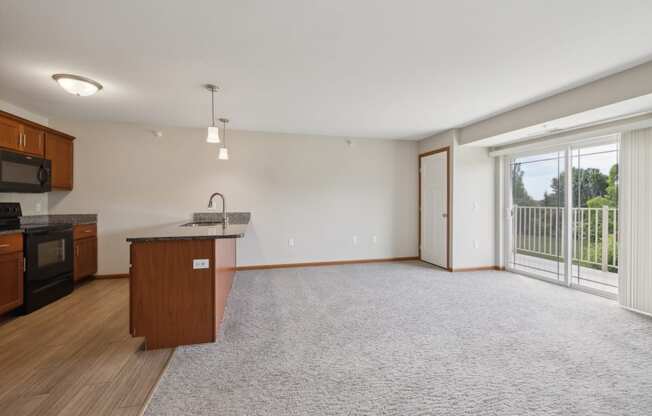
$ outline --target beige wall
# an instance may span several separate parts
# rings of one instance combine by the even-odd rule
[[[497,265],[496,260],[497,253],[495,233],[495,214],[496,166],[494,158],[490,157],[486,148],[459,145],[459,130],[450,130],[420,141],[419,146],[419,152],[423,153],[449,146],[451,150],[451,181],[452,213],[450,213],[452,221],[451,252],[451,261],[453,269],[484,267]]]
[[[147,127],[127,124],[106,124],[51,120],[50,125],[75,136],[75,189],[71,192],[52,192],[49,198],[50,213],[95,212],[99,213],[99,274],[123,273],[128,271],[128,246],[124,239],[142,228],[185,220],[195,211],[205,210],[209,195],[216,190],[226,194],[228,211],[252,211],[252,220],[246,237],[238,243],[238,264],[245,265],[417,256],[417,142],[385,140],[353,140],[352,147],[342,138],[230,131],[228,141],[232,160],[225,162],[216,160],[217,146],[205,143],[205,129],[164,128],[162,138],[156,138]],[[288,247],[288,238],[295,238],[295,247]],[[358,245],[353,245],[353,235],[358,237]]]

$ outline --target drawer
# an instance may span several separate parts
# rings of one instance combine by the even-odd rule
[[[17,233],[11,234],[0,235],[0,254],[5,254],[23,251],[23,237],[21,233]]]
[[[97,237],[97,224],[81,224],[79,225],[75,225],[73,231],[74,239],[76,240],[89,237]]]

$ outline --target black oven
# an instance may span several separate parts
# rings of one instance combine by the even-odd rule
[[[24,279],[24,312],[28,313],[72,292],[73,288],[73,240],[72,225],[61,225],[24,227],[25,272]]]
[[[25,155],[5,150],[0,150],[0,192],[41,193],[51,191],[51,163],[49,160],[33,156]]]

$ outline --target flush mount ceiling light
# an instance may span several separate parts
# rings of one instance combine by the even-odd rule
[[[226,125],[229,121],[228,119],[224,118],[220,118],[219,121],[223,123],[223,139],[224,139],[222,147],[220,147],[218,154],[218,159],[223,160],[228,160],[229,158],[228,149],[226,146]]]
[[[104,87],[98,82],[88,78],[76,75],[68,74],[54,74],[52,77],[64,90],[71,94],[78,96],[92,96]]]
[[[218,91],[218,87],[212,84],[208,84],[204,87],[211,92],[211,95],[212,125],[208,127],[208,131],[206,141],[208,143],[220,143],[219,130],[217,126],[216,128],[215,122],[214,99],[214,92]]]

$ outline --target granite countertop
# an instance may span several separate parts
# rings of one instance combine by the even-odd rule
[[[201,225],[197,226],[182,226],[192,221],[199,222],[215,221],[217,218],[221,219],[221,214],[209,213],[202,213],[202,216],[193,215],[193,220],[169,224],[142,229],[134,232],[133,236],[126,237],[128,242],[142,242],[168,240],[198,240],[232,238],[240,238],[244,237],[250,218],[250,213],[226,213],[229,220],[228,226],[224,227],[220,224],[212,226]]]
[[[51,215],[29,215],[20,217],[21,226],[57,224],[68,224],[72,225],[95,224],[97,223],[97,214],[53,214]],[[0,235],[7,235],[12,234],[21,233],[25,230],[22,227],[17,229],[5,230],[0,230]]]
[[[51,215],[36,215],[22,216],[20,219],[21,225],[44,224],[69,224],[73,225],[96,224],[98,216],[97,214],[53,214]]]

